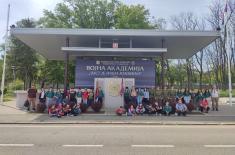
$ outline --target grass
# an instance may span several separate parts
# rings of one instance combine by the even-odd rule
[[[220,97],[229,97],[229,91],[227,90],[220,90]],[[233,89],[232,92],[232,96],[235,97],[235,89]]]
[[[14,92],[8,92],[4,95],[3,102],[6,102],[14,100],[12,99],[16,97],[15,96]]]

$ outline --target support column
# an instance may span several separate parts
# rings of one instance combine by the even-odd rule
[[[132,48],[133,46],[132,38],[130,38],[129,43],[129,48]]]
[[[164,77],[165,75],[165,56],[163,52],[161,55],[161,88],[163,92],[165,85]],[[162,40],[162,47],[163,49],[165,45],[165,41],[163,38]]]
[[[162,90],[164,90],[165,84],[164,75],[165,77],[165,57],[163,52],[161,55],[161,86]]]
[[[67,90],[68,88],[67,89],[68,83],[68,68],[69,58],[69,54],[70,53],[66,52],[64,54],[65,58],[64,56],[64,93],[65,97],[67,94]],[[69,38],[66,38],[66,47],[69,47]]]

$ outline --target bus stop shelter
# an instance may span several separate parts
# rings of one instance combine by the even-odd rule
[[[219,31],[165,31],[136,29],[76,29],[54,28],[11,28],[11,34],[35,50],[49,60],[60,60],[64,61],[64,89],[67,90],[68,66],[68,61],[77,57],[90,58],[92,57],[100,59],[105,58],[140,58],[151,59],[160,56],[162,61],[165,59],[184,59],[192,57],[196,53],[210,44],[220,36]]]

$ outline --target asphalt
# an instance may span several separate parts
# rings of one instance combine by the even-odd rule
[[[207,114],[203,114],[196,112],[189,114],[185,117],[181,117],[173,115],[171,116],[147,116],[149,115],[131,117],[125,116],[116,116],[113,112],[109,112],[98,114],[91,114],[93,113],[85,114],[85,113],[75,117],[68,116],[60,118],[51,118],[46,114],[33,113],[29,113],[23,110],[17,109],[14,105],[14,101],[10,102],[0,106],[0,124],[124,124],[155,125],[235,125],[235,105],[232,106],[225,104],[220,105],[219,111],[211,111]]]
[[[188,126],[160,126],[138,125],[47,125],[0,125],[0,131],[1,135],[0,142],[0,155],[27,155],[56,154],[67,155],[65,154],[98,155],[141,155],[143,154],[148,155],[152,154],[171,155],[199,155],[234,155],[235,149],[235,133],[234,135],[235,126]]]

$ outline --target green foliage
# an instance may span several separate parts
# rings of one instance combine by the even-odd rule
[[[64,2],[62,3],[58,3],[54,11],[54,12],[46,10],[44,10],[44,15],[45,16],[40,19],[39,23],[42,27],[57,28],[92,28],[107,29],[113,27],[114,23],[113,16],[114,14],[115,6],[119,3],[115,1],[114,0],[110,2],[106,0],[64,0]]]
[[[151,26],[149,19],[149,11],[145,9],[145,7],[141,5],[133,5],[129,6],[122,4],[117,8],[117,9],[115,12],[115,28],[122,29],[148,29],[153,28],[155,27]]]
[[[17,79],[16,81],[13,81],[7,85],[9,86],[7,87],[9,91],[20,90],[24,89],[24,84],[22,80]]]
[[[7,64],[6,81],[12,81],[13,79],[13,73],[12,66],[15,66],[15,69],[16,77],[24,81],[27,87],[29,86],[32,81],[36,78],[37,65],[38,59],[35,51],[28,46],[26,45],[18,39],[12,36],[11,37],[11,49],[12,50],[8,51],[7,60]],[[23,28],[33,28],[36,26],[36,22],[32,19],[22,19],[22,20],[16,23],[16,27]]]
[[[220,97],[229,97],[229,91],[227,90],[220,90]],[[235,89],[233,89],[232,91],[232,95],[234,98],[235,94]]]

